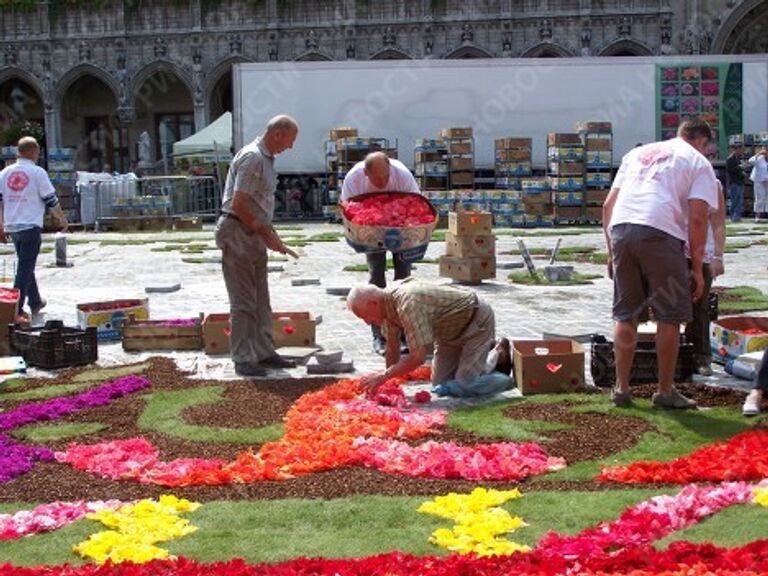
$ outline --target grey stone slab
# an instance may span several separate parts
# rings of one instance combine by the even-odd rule
[[[497,262],[496,267],[501,270],[505,270],[518,269],[524,268],[525,264],[521,261],[515,261],[513,262]]]
[[[350,291],[351,291],[351,287],[326,287],[326,293],[330,295],[339,296],[347,296]]]
[[[170,293],[175,292],[181,289],[181,283],[175,283],[173,284],[163,285],[149,286],[145,287],[145,293]]]
[[[291,280],[291,285],[294,286],[320,285],[321,283],[319,278],[295,278]]]
[[[330,364],[320,364],[313,358],[307,365],[307,374],[335,374],[346,373],[354,371],[354,365],[353,361],[343,361]]]
[[[268,272],[283,272],[284,270],[284,265],[268,264],[267,269]]]

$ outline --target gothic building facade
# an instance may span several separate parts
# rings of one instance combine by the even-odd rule
[[[142,131],[152,135],[152,156],[157,160],[168,153],[172,142],[196,131],[231,107],[231,68],[241,62],[394,59],[422,59],[682,55],[768,53],[768,3],[763,0],[408,0],[385,1],[363,0],[198,0],[171,2],[152,0],[85,2],[76,5],[40,1],[30,8],[17,3],[0,6],[0,132],[21,120],[35,120],[44,125],[47,146],[77,148],[79,168],[125,170],[136,160],[136,144]]]

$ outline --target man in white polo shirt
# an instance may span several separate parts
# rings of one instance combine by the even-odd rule
[[[614,338],[616,365],[616,385],[612,395],[614,405],[622,407],[632,403],[629,383],[637,337],[637,326],[651,308],[657,324],[656,347],[659,392],[652,396],[653,406],[659,408],[696,408],[696,403],[678,392],[673,386],[679,346],[679,325],[692,320],[692,302],[701,298],[704,291],[703,260],[709,213],[718,208],[718,187],[712,166],[704,155],[712,136],[710,126],[702,120],[690,120],[680,125],[677,138],[635,148],[624,157],[603,209],[604,230],[609,254],[609,273],[614,279],[613,315],[616,322]],[[690,247],[690,270],[683,250],[687,240]]]
[[[342,185],[341,202],[345,202],[359,195],[375,192],[388,192],[421,193],[415,178],[404,164],[398,160],[389,158],[384,152],[374,152],[367,155],[364,161],[359,162],[352,167],[345,177]],[[386,287],[386,251],[366,254],[369,271],[369,283],[377,286],[382,289]],[[393,253],[394,279],[399,280],[409,277],[411,272],[411,264],[404,261],[399,253]],[[373,343],[374,352],[383,355],[386,348],[386,343],[379,326],[372,325]]]
[[[17,147],[18,160],[0,172],[0,199],[3,208],[0,212],[0,237],[4,243],[9,235],[14,243],[17,256],[17,267],[14,287],[20,290],[20,295],[18,307],[20,320],[28,319],[22,309],[27,301],[33,316],[45,307],[46,302],[40,295],[35,275],[36,261],[40,251],[44,215],[47,207],[64,230],[69,224],[59,204],[58,198],[45,170],[37,165],[40,149],[38,142],[33,137],[24,137],[19,140]]]

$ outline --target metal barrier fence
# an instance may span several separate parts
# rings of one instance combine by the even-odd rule
[[[193,177],[179,176],[159,176],[134,179],[120,178],[82,182],[78,184],[81,210],[81,222],[86,226],[97,226],[108,221],[184,216],[196,216],[206,220],[214,220],[221,205],[221,193],[218,181],[210,176]]]

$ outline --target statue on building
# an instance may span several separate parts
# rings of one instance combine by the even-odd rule
[[[148,132],[145,131],[140,134],[138,142],[138,151],[139,167],[146,167],[151,166],[151,138]]]
[[[502,43],[502,55],[505,57],[511,57],[512,53],[512,40],[511,25],[508,21],[503,24],[504,31]]]
[[[434,46],[434,41],[432,37],[429,36],[425,38],[424,43],[424,53],[425,57],[429,57],[432,55]]]
[[[356,41],[354,37],[347,38],[346,47],[346,59],[355,59],[356,55]]]
[[[581,56],[591,56],[591,42],[592,36],[591,29],[589,23],[585,21],[582,25],[580,36],[581,48]]]
[[[167,53],[167,47],[165,39],[161,37],[155,38],[154,49],[154,56],[159,58],[160,57],[165,57]]]
[[[319,45],[316,33],[313,29],[310,29],[305,40],[305,47],[307,51],[313,51],[317,50]]]
[[[469,23],[466,23],[462,26],[461,41],[464,44],[471,44],[474,40],[474,33],[472,27]]]
[[[268,50],[269,61],[277,61],[279,52],[278,51],[278,43],[276,35],[272,34],[270,38]]]
[[[89,61],[91,58],[91,50],[87,42],[83,40],[79,44],[79,57],[80,61],[85,62]]]
[[[201,106],[204,102],[204,92],[205,80],[202,63],[202,59],[201,55],[198,57],[193,57],[192,74],[193,83],[194,89],[193,98],[195,106]]]
[[[230,54],[235,55],[241,54],[242,50],[242,40],[239,34],[235,34],[230,37],[229,46]]]
[[[395,46],[396,42],[396,37],[391,26],[387,26],[384,31],[383,38],[382,38],[384,47],[388,47]]]
[[[539,33],[541,40],[548,40],[552,38],[552,23],[550,19],[545,19],[540,22],[539,29]]]
[[[661,22],[661,27],[660,36],[661,42],[660,53],[663,55],[668,55],[672,53],[672,29],[671,22],[669,17],[665,17]]]
[[[5,47],[5,51],[4,56],[5,65],[10,66],[15,66],[17,63],[17,51],[16,46],[10,44]]]
[[[631,19],[625,15],[621,20],[618,26],[618,35],[621,37],[627,37],[631,35],[632,26]]]

